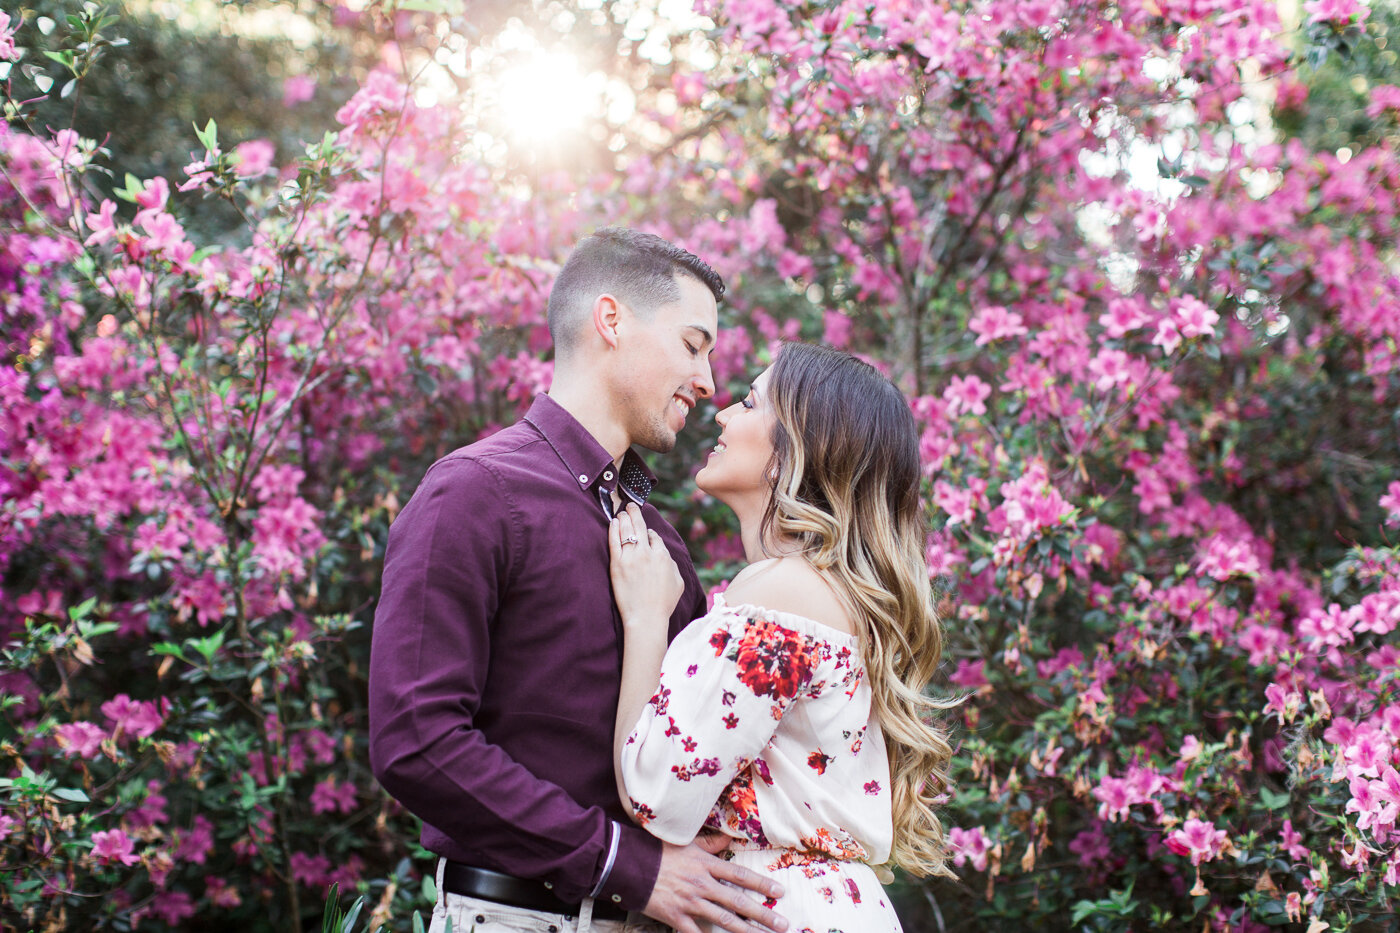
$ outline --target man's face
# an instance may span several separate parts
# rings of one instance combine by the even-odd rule
[[[626,338],[617,347],[623,355],[614,371],[619,415],[632,443],[662,453],[672,450],[689,413],[700,399],[709,397],[715,392],[709,360],[717,329],[717,307],[713,295],[705,285],[687,274],[675,277],[681,294],[677,301],[656,308],[649,320],[628,311]]]

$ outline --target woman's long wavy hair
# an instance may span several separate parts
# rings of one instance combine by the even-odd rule
[[[949,786],[948,768],[952,755],[947,732],[933,721],[934,713],[955,704],[925,696],[923,689],[939,666],[943,639],[926,565],[926,519],[921,497],[918,434],[911,411],[901,392],[873,367],[846,353],[807,344],[786,344],[770,370],[768,392],[775,414],[772,494],[762,522],[762,540],[796,540],[805,558],[833,584],[857,623],[873,697],[873,711],[886,739],[891,769],[894,840],[891,861],[914,876],[951,875],[943,827],[935,811],[936,798]]]

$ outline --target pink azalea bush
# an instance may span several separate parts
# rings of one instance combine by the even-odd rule
[[[652,228],[707,256],[732,287],[713,370],[724,406],[784,339],[823,340],[871,357],[909,391],[927,475],[930,575],[943,590],[949,646],[945,691],[968,697],[956,715],[957,782],[944,814],[961,879],[903,899],[915,930],[924,902],[952,929],[1078,924],[1104,930],[1386,923],[1400,867],[1400,555],[1393,543],[1400,507],[1392,414],[1400,404],[1400,283],[1393,269],[1400,174],[1392,141],[1347,158],[1240,134],[1228,115],[1258,87],[1298,81],[1273,3],[1239,0],[1071,5],[1057,0],[788,5],[765,0],[701,2],[718,67],[649,83],[613,164],[529,175],[471,153],[472,117],[448,105],[420,106],[414,88],[451,22],[373,2],[357,16],[381,28],[387,54],[338,114],[339,127],[284,166],[266,142],[223,140],[212,122],[194,136],[182,178],[127,179],[112,198],[90,182],[105,155],[71,130],[29,125],[19,71],[7,87],[15,118],[0,131],[0,545],[3,714],[11,731],[0,786],[0,910],[9,925],[285,929],[315,915],[330,883],[370,895],[378,918],[400,926],[417,896],[413,822],[374,786],[364,757],[363,677],[379,560],[388,524],[432,459],[512,420],[550,377],[543,303],[553,272],[579,234],[608,221]],[[663,461],[663,498],[713,583],[727,577],[739,555],[733,526],[686,482],[686,449]],[[193,241],[181,221],[182,198],[227,198],[249,219],[244,247]],[[1309,35],[1338,34],[1366,17],[1364,4],[1308,3]],[[71,28],[74,54],[100,57],[103,21],[88,13]],[[1143,145],[1163,153],[1154,180],[1133,176],[1120,154]],[[22,57],[27,26],[0,19],[0,58]],[[289,102],[315,90],[289,81]]]

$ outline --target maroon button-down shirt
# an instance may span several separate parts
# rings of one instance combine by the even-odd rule
[[[374,773],[388,792],[424,821],[422,845],[452,860],[551,883],[557,895],[573,903],[594,895],[639,911],[649,898],[660,866],[660,843],[629,822],[617,798],[612,761],[613,730],[620,685],[622,628],[611,594],[606,536],[613,490],[641,504],[646,523],[660,534],[681,570],[686,589],[671,619],[670,637],[706,610],[704,593],[679,535],[645,499],[656,479],[630,450],[619,471],[604,448],[554,400],[541,394],[521,422],[436,461],[391,528],[373,633],[369,685],[370,759]]]

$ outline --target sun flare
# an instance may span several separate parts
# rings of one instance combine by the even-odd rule
[[[537,50],[521,58],[503,70],[496,79],[499,88],[497,117],[514,139],[529,143],[559,141],[584,127],[586,123],[600,115],[604,76],[597,74],[584,75],[572,53]]]

